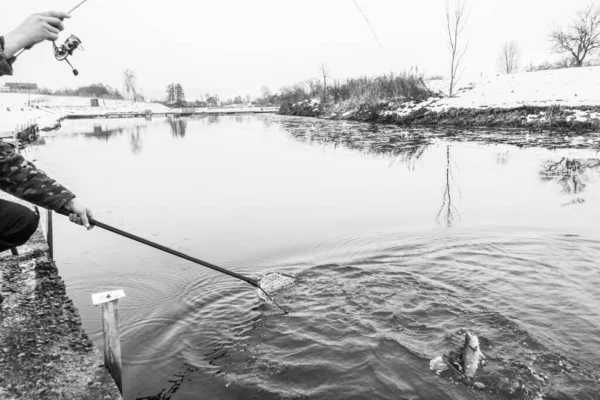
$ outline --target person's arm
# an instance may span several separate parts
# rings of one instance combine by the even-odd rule
[[[71,212],[70,219],[71,221],[90,228],[88,218],[92,217],[91,210],[80,203],[73,193],[40,170],[32,163],[26,160],[19,154],[15,152],[13,146],[8,143],[0,141],[0,189],[19,198],[45,208],[57,211],[63,208]]]
[[[45,40],[55,41],[58,37],[58,35],[64,28],[62,20],[71,16],[63,12],[52,11],[43,13],[34,14],[29,17],[15,29],[0,38],[0,76],[5,75],[12,75],[12,64],[15,60],[15,56],[20,50],[29,48]]]
[[[36,168],[34,164],[25,160],[22,156],[16,153],[11,145],[0,140],[0,189],[17,197],[42,207],[57,211],[64,208],[71,213],[69,219],[73,222],[91,228],[88,219],[92,217],[92,212],[77,199],[74,194],[54,180],[49,177],[42,171]],[[64,30],[63,19],[71,17],[68,13],[52,11],[30,16],[18,27],[4,36],[0,36],[0,75],[12,75],[12,65],[18,52],[23,49],[27,49],[45,40],[56,40],[60,31]]]

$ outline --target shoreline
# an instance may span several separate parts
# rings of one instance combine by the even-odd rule
[[[439,80],[424,82],[430,95],[422,101],[412,101],[408,99],[383,99],[377,102],[366,102],[355,98],[334,104],[316,99],[311,99],[293,104],[284,104],[279,111],[283,115],[307,116],[335,120],[345,120],[396,125],[401,127],[476,128],[510,128],[533,132],[548,131],[571,134],[600,132],[600,66],[563,69],[481,77],[455,88],[455,94],[450,97],[442,95],[447,89],[447,82]]]
[[[123,400],[116,385],[105,366],[100,352],[94,345],[85,331],[79,312],[67,294],[66,287],[55,262],[49,258],[48,247],[40,223],[37,230],[27,243],[17,248],[20,255],[11,255],[10,250],[0,254],[0,293],[3,297],[0,306],[0,398],[9,400],[22,398],[29,399],[60,399],[69,398],[85,400],[107,399],[112,400]],[[1,191],[0,198],[21,203],[28,204]]]
[[[116,118],[176,117],[198,115],[219,115],[243,113],[274,113],[278,112],[278,107],[238,107],[170,108],[159,103],[145,102],[133,102],[124,100],[102,99],[102,105],[96,106],[90,106],[91,97],[77,97],[42,95],[31,95],[32,99],[19,93],[0,93],[0,137],[13,137],[25,126],[36,126],[39,131],[47,132],[58,129],[64,119],[103,118],[109,119]]]
[[[334,120],[344,120],[382,124],[390,124],[410,128],[497,128],[518,129],[530,132],[540,132],[549,131],[559,133],[575,134],[600,132],[600,106],[563,106],[559,105],[543,106],[523,106],[512,108],[505,108],[495,107],[479,109],[473,108],[451,108],[444,110],[432,110],[426,106],[413,108],[405,113],[396,112],[402,103],[387,102],[374,106],[363,104],[356,110],[340,114],[330,110],[324,110],[314,101],[307,101],[280,108],[280,115],[311,117]]]

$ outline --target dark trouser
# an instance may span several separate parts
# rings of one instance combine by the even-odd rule
[[[39,214],[25,206],[8,201],[0,199],[0,252],[1,252],[26,243],[36,230],[39,222]]]

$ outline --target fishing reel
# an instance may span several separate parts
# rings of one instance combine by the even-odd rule
[[[74,35],[72,35],[65,41],[66,42],[58,47],[54,41],[53,46],[54,55],[57,61],[66,61],[72,69],[74,75],[77,76],[79,72],[72,66],[67,57],[72,56],[74,51],[79,47],[83,50],[80,39]]]

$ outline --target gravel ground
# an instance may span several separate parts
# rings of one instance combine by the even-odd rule
[[[0,399],[75,399],[80,400],[121,399],[118,389],[104,365],[101,354],[94,346],[85,332],[77,309],[67,295],[65,285],[53,260],[48,259],[47,244],[39,226],[37,231],[28,243],[18,248],[20,255],[12,256],[9,250],[0,254]],[[0,197],[9,198],[5,193],[0,192]]]

